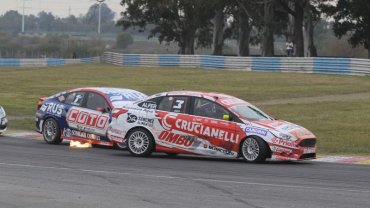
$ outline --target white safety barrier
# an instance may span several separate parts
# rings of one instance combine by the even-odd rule
[[[57,66],[71,64],[78,64],[95,63],[99,63],[100,61],[100,57],[91,57],[89,58],[69,59],[50,58],[36,59],[24,59],[4,58],[0,58],[0,66],[7,66],[26,67],[40,67],[53,66]]]
[[[338,58],[308,57],[240,57],[222,56],[200,55],[188,55],[166,54],[124,54],[109,52],[105,52],[102,58],[103,62],[109,63],[122,66],[165,66],[188,67],[234,70],[251,71],[289,72],[308,73],[334,74],[341,75],[370,75],[370,60],[364,59]]]

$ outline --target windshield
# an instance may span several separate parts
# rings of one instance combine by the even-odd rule
[[[269,120],[273,120],[272,118],[257,108],[253,106],[243,105],[239,105],[241,106],[235,106],[231,108],[233,111],[246,119],[251,120],[264,120],[268,119]]]

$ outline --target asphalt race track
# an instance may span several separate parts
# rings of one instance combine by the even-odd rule
[[[286,162],[282,163],[270,162],[263,164],[248,164],[240,160],[229,160],[200,157],[179,156],[175,158],[170,158],[163,154],[156,154],[149,158],[135,158],[130,156],[128,152],[103,148],[73,149],[69,147],[68,143],[61,145],[49,145],[38,139],[0,136],[0,208],[23,207],[27,208],[102,207],[106,208],[121,207],[146,207],[150,208],[163,207],[175,208],[190,207],[196,208],[201,207],[223,208],[230,207],[256,208],[269,207],[296,207],[300,208],[327,207],[362,207],[366,208],[370,207],[370,166],[362,165],[349,165],[313,162]]]

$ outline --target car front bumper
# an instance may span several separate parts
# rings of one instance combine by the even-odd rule
[[[4,132],[5,131],[6,131],[8,123],[7,117],[2,117],[4,118],[0,118],[0,133]]]

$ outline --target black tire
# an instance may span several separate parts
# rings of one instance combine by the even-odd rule
[[[256,163],[260,163],[265,161],[268,156],[269,149],[265,142],[260,138],[256,137],[247,137],[242,143],[240,147],[240,153],[243,158],[246,162]]]
[[[44,140],[49,144],[60,144],[63,140],[61,137],[61,131],[59,126],[57,122],[53,118],[50,118],[46,119],[43,125],[42,133],[43,135]]]
[[[143,129],[133,129],[127,136],[127,148],[129,151],[133,156],[142,157],[150,156],[151,154],[154,150],[154,141],[153,137],[147,130]]]
[[[176,157],[178,154],[179,153],[166,153],[168,157]]]

